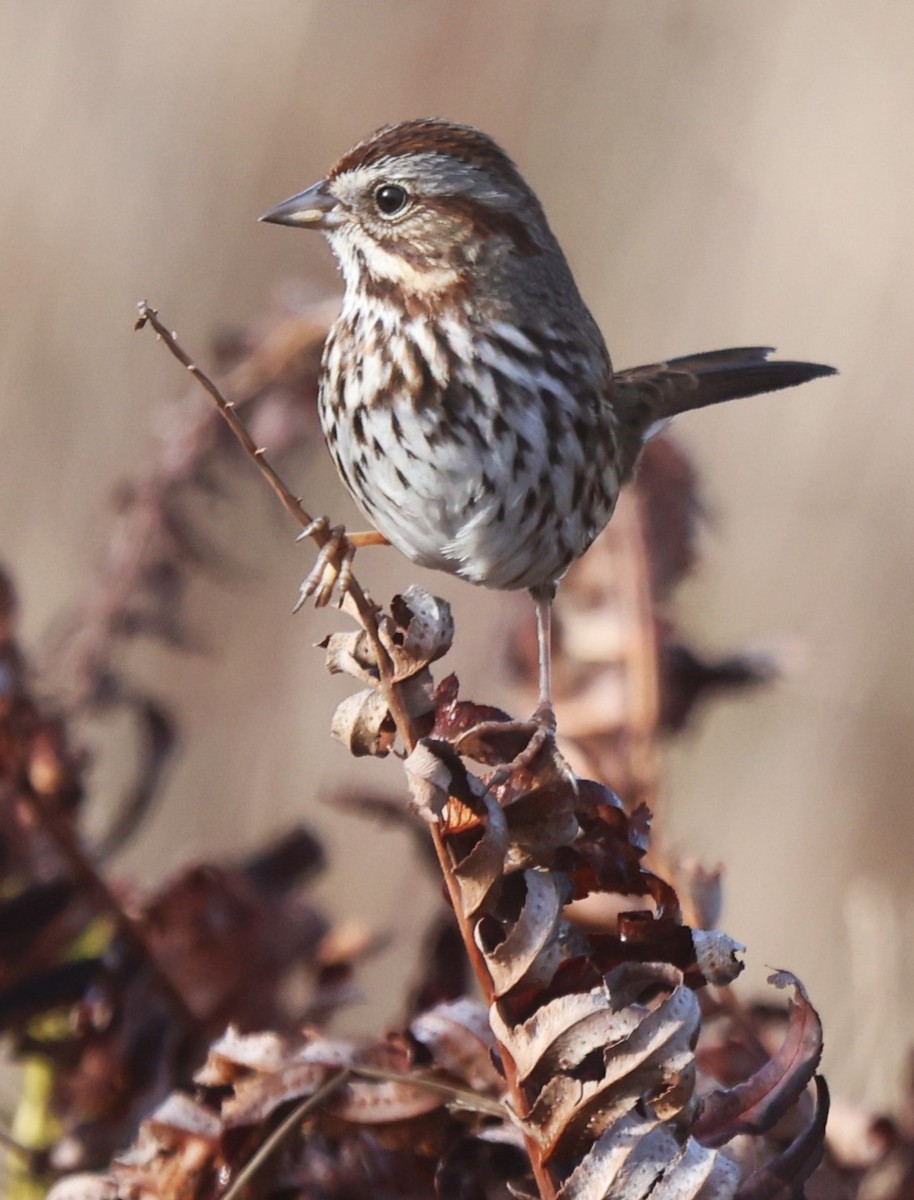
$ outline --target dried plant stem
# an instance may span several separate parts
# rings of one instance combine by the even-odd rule
[[[169,534],[169,507],[175,491],[193,481],[202,463],[215,447],[220,417],[211,406],[184,409],[180,423],[170,422],[169,434],[147,470],[131,486],[107,546],[102,566],[76,620],[55,641],[47,666],[73,708],[94,704],[109,684],[109,660],[131,610],[143,592],[150,563]],[[290,374],[297,376],[302,360],[315,355],[315,347],[323,341],[332,310],[323,305],[270,326],[243,360],[224,374],[224,389],[237,399],[238,407],[245,406],[284,381]]]
[[[440,826],[431,826],[433,844],[451,904],[466,952],[489,1009],[496,1001],[495,991],[491,977],[475,939],[471,922],[465,913],[452,863]],[[526,1117],[528,1108],[527,1097],[518,1079],[516,1065],[506,1047],[499,1042],[500,1057],[514,1112],[520,1118]],[[542,1160],[538,1144],[522,1129],[540,1200],[554,1200],[556,1189],[550,1174]]]
[[[266,458],[264,448],[257,446],[237,414],[234,403],[226,398],[216,384],[195,362],[177,340],[176,334],[160,321],[157,311],[145,301],[138,303],[139,315],[134,329],[142,329],[147,323],[152,326],[169,351],[199,382],[215,402],[220,413],[237,439],[255,463],[266,482],[290,516],[308,531],[313,541],[321,548],[329,542],[331,535],[327,528],[318,524],[303,506],[301,500],[293,494]],[[415,741],[411,719],[393,683],[393,668],[388,652],[379,638],[376,607],[364,592],[355,578],[350,577],[347,595],[359,619],[372,641],[385,694],[390,701],[392,715],[402,736],[411,746]]]
[[[299,499],[293,495],[273,468],[264,458],[265,451],[257,446],[236,413],[234,402],[226,399],[217,385],[190,357],[177,340],[175,332],[169,330],[159,319],[157,311],[143,301],[138,304],[139,314],[134,329],[142,329],[148,321],[175,358],[185,366],[215,401],[221,414],[246,451],[257,463],[262,475],[291,516],[305,526],[311,525],[313,519],[303,508]],[[316,528],[312,535],[316,543],[322,547],[330,540],[327,530]]]
[[[242,1195],[246,1186],[257,1173],[310,1113],[315,1111],[351,1078],[352,1072],[349,1068],[345,1068],[330,1078],[324,1085],[294,1108],[286,1118],[260,1146],[236,1177],[226,1192],[222,1195],[221,1200],[238,1200]]]
[[[409,1074],[376,1068],[355,1066],[350,1068],[353,1077],[380,1082],[392,1082],[428,1091],[441,1096],[464,1109],[497,1117],[503,1120],[512,1115],[502,1103],[469,1090],[460,1088],[444,1083],[440,1080],[427,1078],[421,1075]]]
[[[170,352],[199,382],[215,402],[224,419],[285,509],[310,535],[320,548],[330,540],[328,529],[314,525],[312,518],[267,460],[264,449],[254,442],[232,405],[208,375],[202,371],[149,304],[144,301],[138,305],[139,315],[135,328],[140,329],[149,323]],[[418,741],[418,733],[401,695],[390,658],[380,638],[377,617],[378,611],[353,576],[350,580],[348,592],[355,614],[371,639],[379,667],[379,685],[403,744],[411,751]],[[432,826],[431,834],[436,854],[467,954],[489,1007],[496,1001],[494,985],[476,943],[471,923],[464,910],[450,855],[440,826]],[[542,1159],[537,1142],[524,1135],[541,1200],[554,1200],[556,1188]],[[503,1046],[503,1067],[514,1110],[519,1117],[526,1115],[527,1099],[517,1077],[516,1066]]]

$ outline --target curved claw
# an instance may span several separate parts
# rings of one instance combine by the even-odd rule
[[[376,531],[348,534],[343,525],[331,526],[326,515],[314,519],[296,538],[300,541],[320,532],[327,535],[327,540],[319,551],[313,568],[301,586],[299,596],[293,611],[297,612],[313,594],[316,607],[324,607],[329,603],[336,589],[341,606],[352,585],[352,565],[357,548],[365,546],[390,545],[385,536]]]
[[[497,734],[514,733],[526,735],[529,739],[523,749],[510,761],[497,768],[486,780],[486,789],[491,790],[504,784],[515,771],[531,769],[535,761],[543,749],[551,745],[553,765],[576,792],[578,785],[577,775],[558,750],[555,740],[556,726],[555,712],[550,702],[542,702],[528,720],[502,721],[488,721],[477,724],[463,734],[454,742],[454,749],[461,754],[461,747],[471,738],[477,738],[488,733]]]
[[[351,585],[353,560],[356,548],[347,538],[344,526],[340,525],[330,527],[327,517],[319,517],[301,533],[300,538],[309,536],[318,530],[328,531],[329,539],[319,551],[314,566],[302,584],[293,612],[297,612],[313,594],[316,607],[324,607],[329,603],[335,587],[339,589],[341,601]]]
[[[330,528],[329,519],[326,515],[322,515],[315,518],[306,526],[302,530],[296,537],[296,541],[303,541],[314,535],[317,531],[327,532]]]

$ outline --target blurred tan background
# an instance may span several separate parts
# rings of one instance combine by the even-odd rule
[[[320,239],[256,225],[257,213],[316,179],[354,141],[387,120],[437,114],[482,125],[506,145],[542,198],[619,366],[725,345],[768,342],[785,354],[839,365],[840,379],[686,418],[677,429],[700,463],[712,520],[703,568],[680,596],[684,624],[701,647],[784,646],[795,669],[786,682],[754,698],[715,706],[668,756],[668,838],[678,850],[727,865],[725,929],[749,945],[748,987],[760,984],[768,966],[793,968],[826,1016],[827,1071],[838,1092],[876,1103],[893,1097],[914,1032],[911,1005],[914,712],[914,489],[910,349],[914,335],[914,9],[888,0],[768,0],[759,6],[707,0],[484,0],[254,0],[138,3],[5,0],[0,5],[0,473],[0,550],[22,589],[27,639],[37,646],[55,614],[84,591],[105,538],[112,484],[146,463],[157,404],[186,390],[176,367],[148,335],[130,334],[135,302],[146,295],[197,351],[220,326],[257,319],[283,286],[337,287],[330,254]],[[435,890],[420,873],[406,838],[333,813],[316,798],[342,778],[399,790],[398,764],[354,764],[324,733],[344,683],[326,680],[313,642],[339,623],[335,613],[288,615],[309,560],[239,457],[237,492],[215,515],[247,571],[241,579],[201,581],[192,597],[192,622],[211,652],[190,658],[150,649],[132,664],[180,714],[185,748],[158,809],[116,868],[150,882],[191,855],[233,854],[302,817],[324,833],[333,864],[320,889],[333,911],[393,929],[399,948],[367,971],[370,1005],[349,1015],[350,1028],[379,1028],[393,1015]],[[475,627],[478,662],[465,636],[448,660],[479,699],[509,700],[486,658],[506,611],[498,598],[427,574],[421,581],[454,600],[459,630]],[[294,477],[315,511],[350,512],[322,454]],[[421,575],[399,559],[366,551],[359,572],[380,597]],[[99,824],[114,785],[100,772]]]

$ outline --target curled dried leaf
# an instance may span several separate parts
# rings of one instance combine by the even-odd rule
[[[700,1019],[697,1001],[692,991],[681,984],[651,1009],[636,1004],[631,1011],[619,1009],[607,1023],[610,1041],[600,1047],[591,1047],[592,1025],[581,1039],[565,1038],[561,1050],[563,1067],[548,1075],[526,1120],[548,1154],[583,1153],[592,1140],[622,1117],[661,1095],[666,1101],[675,1094],[680,1112],[691,1095],[694,1072],[693,1047]],[[607,981],[608,995],[613,992],[611,977]],[[542,1077],[536,1070],[532,1078]]]
[[[648,1196],[665,1200],[726,1200],[735,1194],[739,1173],[736,1164],[716,1153],[702,1148],[689,1138],[681,1146],[670,1128],[651,1116],[626,1113],[599,1136],[591,1149],[565,1182],[558,1195],[559,1200],[642,1200]]]
[[[505,860],[508,844],[507,826],[503,811],[490,793],[485,793],[482,798],[486,819],[469,848],[463,846],[455,852],[454,872],[466,913],[471,917],[478,916],[487,900],[495,900],[501,888]]]
[[[692,929],[692,935],[696,964],[703,977],[710,983],[716,986],[723,986],[732,982],[744,970],[744,964],[737,958],[738,954],[745,952],[746,947],[720,930]]]
[[[400,595],[394,597],[391,603],[391,615],[400,634],[392,639],[389,648],[395,669],[395,678],[399,679],[415,673],[417,668],[426,667],[447,653],[453,643],[454,623],[450,605],[443,599],[432,595],[417,585],[411,585]]]
[[[374,649],[367,633],[363,628],[357,631],[332,633],[317,644],[326,649],[325,664],[331,674],[344,673],[366,684],[375,684],[378,680],[378,668]]]
[[[512,1026],[504,1020],[497,1005],[491,1011],[492,1027],[501,1042],[509,1047],[520,1079],[527,1080],[534,1072],[549,1074],[573,1066],[593,1050],[619,1042],[633,1031],[641,1016],[634,1009],[614,1011],[605,984],[586,993],[577,992],[546,1003],[520,1025]]]
[[[375,1126],[410,1120],[441,1108],[444,1102],[442,1095],[433,1090],[412,1084],[406,1079],[394,1079],[374,1081],[356,1079],[350,1081],[331,1106],[334,1115],[354,1124]]]
[[[148,1119],[147,1125],[150,1130],[158,1134],[172,1138],[179,1132],[207,1141],[215,1141],[221,1133],[221,1124],[217,1114],[207,1107],[197,1102],[185,1094],[176,1092],[169,1095]]]
[[[581,830],[576,811],[577,794],[567,779],[558,783],[526,791],[514,802],[506,805],[505,813],[509,834],[509,843],[506,856],[506,865],[509,869],[532,864],[546,865],[553,856],[552,852],[573,843]]]
[[[801,982],[789,972],[783,971],[770,976],[769,982],[780,988],[793,987],[794,997],[789,1004],[789,1021],[784,1041],[770,1060],[745,1081],[730,1088],[715,1090],[704,1097],[701,1114],[694,1128],[695,1135],[705,1146],[720,1147],[739,1133],[759,1134],[770,1130],[796,1103],[813,1077],[821,1058],[823,1043],[821,1022]]]
[[[493,1060],[497,1047],[484,1006],[465,998],[441,1004],[417,1016],[410,1025],[412,1035],[427,1048],[436,1066],[465,1081],[474,1089],[485,1094],[500,1095],[504,1089],[504,1081]]]
[[[336,707],[331,724],[331,735],[346,746],[354,756],[386,756],[390,751],[396,738],[396,729],[387,704],[382,694],[376,689],[370,688],[347,697]]]
[[[269,1119],[276,1109],[290,1101],[296,1101],[313,1095],[323,1086],[338,1067],[323,1062],[292,1060],[284,1063],[278,1071],[267,1074],[257,1074],[235,1080],[234,1095],[223,1103],[222,1116],[227,1128],[257,1125]]]
[[[287,1045],[276,1033],[269,1032],[242,1034],[233,1026],[229,1026],[225,1033],[211,1045],[205,1064],[194,1074],[194,1080],[201,1085],[212,1087],[231,1086],[240,1075],[252,1071],[269,1074],[278,1071],[289,1052]]]
[[[446,744],[422,739],[403,762],[415,811],[428,823],[438,822],[448,802],[457,772],[465,776],[465,772],[457,757]]]
[[[570,881],[564,875],[527,869],[522,874],[525,892],[521,909],[516,920],[499,922],[497,908],[491,922],[482,922],[477,927],[477,943],[482,951],[492,978],[495,997],[502,997],[518,986],[543,988],[551,981],[563,959],[582,952],[583,939],[576,935],[568,922],[562,919],[562,912],[572,893]],[[497,940],[489,940],[489,930],[497,926]]]
[[[816,1104],[812,1117],[787,1147],[744,1181],[736,1193],[738,1200],[801,1200],[804,1195],[804,1185],[821,1161],[825,1143],[825,1131],[829,1108],[829,1093],[824,1079],[819,1075],[815,1078]]]

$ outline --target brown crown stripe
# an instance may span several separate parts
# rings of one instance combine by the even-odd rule
[[[442,154],[499,173],[514,185],[523,188],[527,187],[515,165],[493,139],[475,128],[437,119],[419,119],[381,128],[344,155],[333,167],[328,177],[331,180],[348,171],[373,165],[386,158],[417,154]]]

